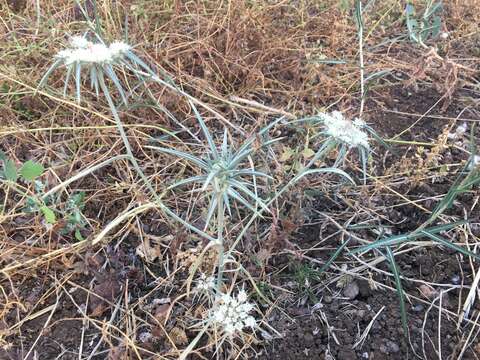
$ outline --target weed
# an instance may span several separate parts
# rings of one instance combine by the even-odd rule
[[[429,0],[420,19],[415,17],[415,8],[413,4],[407,3],[405,12],[406,14],[406,23],[410,39],[414,42],[426,48],[425,42],[436,37],[440,34],[441,28],[441,19],[439,15],[442,9],[442,5],[441,1],[437,2],[433,0]]]
[[[55,213],[48,205],[48,199],[42,199],[41,195],[44,189],[44,184],[40,181],[36,179],[43,174],[44,170],[42,165],[36,162],[29,160],[23,164],[18,168],[13,160],[9,159],[6,154],[0,151],[0,159],[3,163],[3,170],[0,174],[0,181],[4,181],[18,193],[26,198],[26,205],[25,210],[28,212],[38,212],[42,213],[46,222],[52,224],[56,222],[56,217]],[[28,185],[26,186],[22,185],[22,183]],[[33,191],[31,188],[33,185]]]

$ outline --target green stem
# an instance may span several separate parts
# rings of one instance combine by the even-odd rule
[[[148,189],[159,203],[162,204],[162,202],[155,190],[148,179],[143,172],[134,156],[127,136],[122,123],[120,119],[112,98],[111,97],[108,89],[105,83],[102,71],[99,71],[99,82],[103,92],[104,93],[108,103],[123,142],[129,159],[137,173],[142,179]]]
[[[216,287],[217,293],[220,293],[221,291],[223,281],[224,259],[224,244],[223,239],[225,212],[222,193],[218,192],[217,193],[217,234],[218,248],[219,246],[218,269]]]
[[[165,205],[140,167],[133,153],[122,123],[104,80],[103,73],[98,70],[100,87],[105,95],[113,116],[122,140],[126,149],[127,155],[135,170],[141,178],[153,196],[159,208],[172,218],[185,226],[192,231],[205,238],[211,241],[216,241],[211,236],[193,226],[182,219]]]
[[[365,102],[365,94],[364,71],[364,65],[363,42],[363,27],[362,8],[362,4],[361,0],[356,0],[356,8],[355,10],[358,24],[358,43],[359,47],[360,77],[361,96],[360,111],[359,113],[360,117],[363,115],[364,106]]]

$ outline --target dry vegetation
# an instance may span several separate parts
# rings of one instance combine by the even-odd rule
[[[479,190],[468,186],[460,189],[454,179],[479,181],[462,172],[477,145],[470,140],[480,134],[472,126],[480,120],[480,0],[446,1],[440,13],[442,34],[419,45],[409,39],[403,1],[369,1],[364,13],[363,50],[366,94],[363,118],[387,143],[373,142],[366,184],[362,185],[362,165],[356,152],[346,158],[344,170],[355,177],[357,186],[340,186],[336,176],[308,175],[269,205],[269,212],[246,229],[249,213],[238,203],[225,221],[225,248],[233,260],[227,264],[223,291],[245,288],[260,309],[255,313],[260,329],[222,340],[216,331],[201,332],[200,320],[208,313],[208,300],[191,293],[200,272],[214,274],[219,254],[215,247],[155,206],[147,188],[125,156],[125,148],[106,100],[84,89],[81,103],[62,95],[64,72],[53,72],[46,87],[37,90],[38,83],[69,36],[88,30],[80,7],[73,1],[0,0],[0,148],[18,168],[30,159],[46,168],[38,183],[18,180],[21,191],[0,176],[0,359],[178,359],[192,343],[190,359],[255,358],[255,354],[266,359],[355,359],[358,354],[374,354],[375,338],[387,338],[401,344],[373,358],[410,358],[479,359],[480,306],[478,259],[422,236],[384,251],[354,252],[385,235],[412,233],[422,226],[445,226],[441,237],[477,255],[480,232]],[[286,122],[325,111],[340,110],[350,119],[358,116],[361,107],[358,34],[352,1],[174,1],[87,1],[81,4],[109,42],[126,37],[138,55],[162,76],[167,73],[182,90],[192,96],[215,141],[220,145],[225,128],[233,149],[281,116],[284,120],[273,127],[270,135],[283,138],[269,148],[271,158],[261,155],[245,164],[259,161],[261,169],[276,178],[271,184],[258,180],[262,195],[274,194],[318,150],[318,128]],[[200,192],[166,188],[180,179],[199,174],[198,169],[176,155],[153,150],[159,145],[203,157],[208,147],[196,141],[204,136],[187,97],[152,81],[136,88],[138,81],[126,71],[121,79],[130,92],[129,106],[118,105],[118,111],[136,159],[165,205],[186,222],[203,230],[209,201]],[[330,325],[337,315],[327,304],[346,301],[358,310],[358,285],[367,283],[368,292],[388,294],[392,313],[402,314],[396,293],[395,268],[389,267],[389,256],[396,257],[404,288],[408,326],[417,348],[397,334],[375,326],[384,309],[372,303],[372,313],[351,332],[358,335],[351,343],[338,336],[343,330]],[[275,345],[281,336],[291,337],[291,323],[309,323],[307,312],[324,329],[329,341],[299,346],[311,350],[298,353]],[[53,222],[44,211],[29,211],[29,197],[42,196],[53,189],[59,190],[48,205],[56,214]],[[434,219],[435,208],[453,187],[461,190]],[[323,268],[332,254],[341,247],[343,254]],[[420,325],[411,320],[420,305]],[[414,1],[419,15],[427,2]],[[330,165],[338,154],[334,152],[323,162]],[[399,314],[391,328],[402,327]],[[448,226],[459,219],[468,221],[456,227]],[[206,229],[215,238],[217,229]],[[252,146],[261,148],[261,138]],[[104,161],[107,165],[91,170]]]

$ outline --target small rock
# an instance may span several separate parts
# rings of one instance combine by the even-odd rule
[[[357,283],[358,282],[352,281],[354,282],[351,282],[344,288],[343,293],[344,296],[351,300],[355,299],[358,295],[360,291],[359,287]]]
[[[357,316],[361,319],[362,317],[363,319],[366,313],[366,310],[361,309],[357,311]]]
[[[394,342],[390,340],[388,340],[386,344],[388,348],[388,350],[392,353],[396,353],[400,351],[400,349],[398,345]]]
[[[416,312],[421,312],[425,309],[424,308],[423,304],[418,304],[414,306],[413,307],[413,311]]]
[[[453,285],[459,285],[460,283],[460,276],[456,275],[454,275],[453,277],[452,275],[451,281]]]

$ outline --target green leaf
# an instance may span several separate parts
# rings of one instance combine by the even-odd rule
[[[391,269],[394,275],[397,292],[399,299],[399,301],[401,316],[402,325],[406,338],[408,335],[407,315],[405,305],[405,295],[401,283],[400,273],[394,258],[394,255],[392,251],[389,246],[386,247],[387,253],[387,258],[389,261]]]
[[[45,205],[44,205],[40,207],[40,209],[44,216],[46,221],[50,224],[54,224],[56,221],[56,216],[54,212],[49,208]]]
[[[335,260],[342,252],[344,248],[345,248],[352,238],[350,236],[342,245],[338,247],[334,253],[326,263],[322,266],[318,272],[318,274],[321,274],[322,273],[330,267],[330,266]]]
[[[5,162],[7,159],[7,157],[5,153],[1,150],[0,151],[0,160]]]
[[[15,165],[13,161],[9,159],[8,158],[5,162],[4,169],[4,174],[7,180],[14,182],[16,182],[18,178],[17,170]]]
[[[74,235],[75,233],[75,238],[79,241],[83,241],[84,239],[82,235],[81,234],[80,230],[76,229]]]
[[[422,230],[416,230],[410,233],[397,235],[392,236],[378,240],[366,245],[361,246],[355,249],[351,250],[351,253],[357,253],[377,249],[382,247],[398,245],[405,242],[415,240],[419,238],[427,236],[427,234],[436,234],[444,231],[448,231],[456,227],[466,223],[466,221],[460,221],[452,223],[429,228]]]
[[[38,177],[43,173],[44,169],[42,165],[36,162],[30,160],[23,164],[23,165],[20,171],[21,176],[26,180],[31,181],[36,180],[34,179]]]
[[[480,260],[480,255],[478,255],[451,242],[437,235],[430,233],[427,231],[422,231],[422,233],[434,241],[440,243],[440,244],[448,247],[453,250],[461,253],[466,256],[472,257],[478,260]]]

